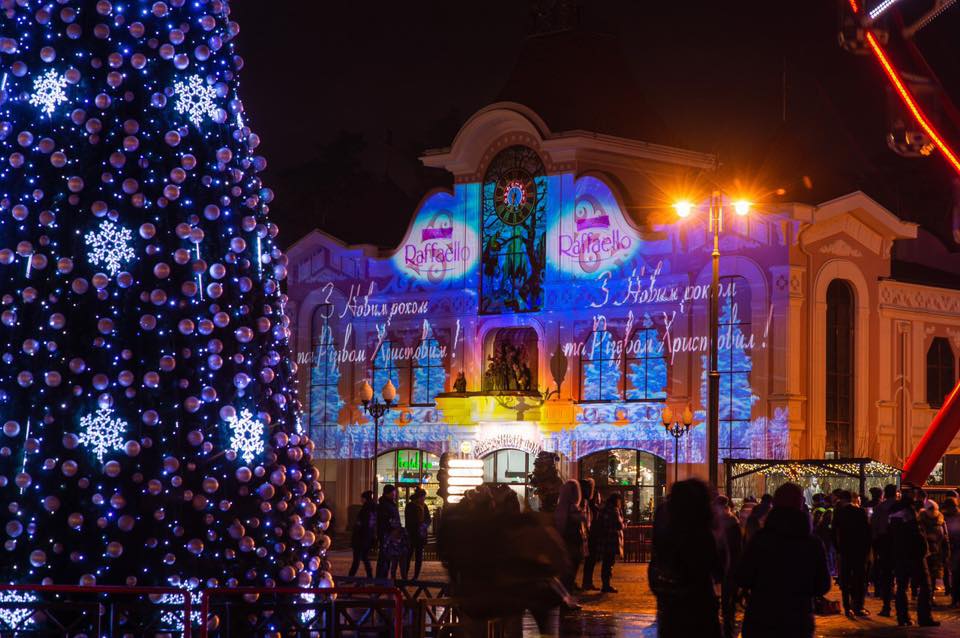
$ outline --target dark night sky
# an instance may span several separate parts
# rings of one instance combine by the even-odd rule
[[[264,179],[278,192],[273,212],[286,243],[317,226],[347,240],[389,245],[398,241],[422,193],[446,178],[421,169],[416,158],[423,149],[448,145],[460,124],[473,112],[494,100],[510,75],[532,24],[526,0],[434,1],[396,3],[270,2],[235,0],[232,13],[241,26],[238,48],[246,60],[241,90],[253,127],[263,138],[261,150],[271,164]],[[652,2],[648,0],[583,0],[580,29],[616,34],[637,82],[649,102],[686,147],[720,154],[725,174],[770,187],[787,186],[789,199],[819,202],[859,186],[900,215],[923,222],[940,235],[949,235],[949,174],[940,158],[904,160],[886,149],[886,81],[873,59],[849,54],[837,45],[838,5],[831,0],[794,3],[751,0]],[[960,11],[955,7],[919,37],[923,50],[948,90],[957,87],[956,39]],[[589,100],[590,77],[571,80],[571,101]],[[900,0],[908,11],[930,3],[926,0]],[[782,121],[784,69],[786,73],[786,124]],[[801,185],[805,175],[813,182],[812,190]],[[563,74],[553,67],[543,73]]]

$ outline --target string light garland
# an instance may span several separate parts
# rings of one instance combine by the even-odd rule
[[[282,286],[289,266],[269,214],[274,195],[259,177],[267,164],[238,90],[243,60],[233,45],[239,32],[226,0],[61,0],[56,3],[10,3],[0,24],[0,89],[11,98],[0,103],[0,357],[0,399],[4,406],[0,467],[1,582],[32,583],[189,586],[190,592],[213,586],[321,585],[333,583],[325,556],[330,521],[309,435],[300,431],[294,362],[289,355],[290,322]]]

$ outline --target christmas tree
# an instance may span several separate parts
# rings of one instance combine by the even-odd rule
[[[300,430],[281,285],[287,261],[276,245],[277,227],[266,218],[272,195],[256,175],[266,166],[236,90],[243,62],[232,45],[239,30],[225,1],[2,0],[0,34],[0,271],[3,277],[0,316],[0,395],[4,411],[0,464],[5,554],[0,578],[8,582],[200,586],[322,583],[329,511],[317,509],[323,497],[311,459],[313,444]]]

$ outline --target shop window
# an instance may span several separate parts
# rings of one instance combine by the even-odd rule
[[[437,455],[417,449],[400,449],[381,454],[377,460],[377,482],[381,487],[388,483],[396,486],[398,490],[398,502],[402,516],[405,506],[417,488],[423,488],[427,493],[427,505],[432,511],[441,506],[441,500],[437,494],[439,487],[437,472],[441,463]]]
[[[935,337],[932,342],[927,352],[926,373],[926,401],[932,407],[937,408],[941,407],[945,398],[954,387],[956,380],[954,354],[947,338]]]
[[[848,282],[841,280],[833,280],[827,289],[826,336],[826,368],[824,372],[826,379],[826,441],[825,458],[847,458],[853,456],[854,406],[854,304],[853,292]]]
[[[625,399],[629,401],[658,401],[666,399],[667,365],[662,338],[649,315],[645,313],[641,326],[633,331],[627,345],[625,359]]]
[[[613,337],[608,330],[594,330],[588,336],[581,355],[580,372],[580,396],[582,401],[611,401],[620,399],[620,386],[621,368],[619,364]]]

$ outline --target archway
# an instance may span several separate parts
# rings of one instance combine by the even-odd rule
[[[584,478],[593,478],[600,494],[604,499],[613,492],[620,492],[624,495],[625,508],[624,517],[632,523],[651,521],[656,507],[663,499],[666,482],[666,461],[662,458],[646,451],[632,449],[616,448],[593,453],[582,458],[579,463],[579,477]]]
[[[439,456],[426,451],[415,449],[397,449],[381,454],[377,459],[377,483],[381,486],[389,483],[395,485],[398,491],[398,505],[402,513],[407,502],[417,488],[422,488],[427,492],[426,503],[432,512],[443,504],[437,493],[439,486],[437,474],[440,466]]]

